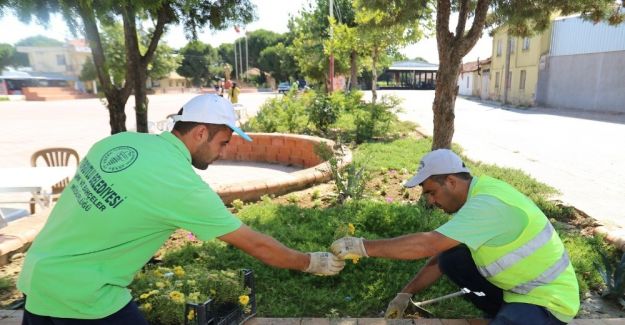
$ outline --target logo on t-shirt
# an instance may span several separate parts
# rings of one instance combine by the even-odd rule
[[[105,153],[102,158],[100,162],[100,167],[102,171],[109,173],[115,173],[123,170],[127,168],[133,164],[136,160],[138,156],[137,150],[131,147],[127,146],[121,146],[112,149]]]

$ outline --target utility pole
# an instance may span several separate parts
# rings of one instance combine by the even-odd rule
[[[243,75],[243,65],[242,56],[241,45],[242,41],[240,41],[238,42],[239,50],[239,58],[241,70],[239,71],[241,71],[241,75]]]
[[[329,90],[331,93],[334,89],[334,56],[332,51],[330,52],[329,65],[329,79],[330,83]],[[331,23],[334,17],[333,12],[333,0],[329,0],[329,11],[330,23]],[[330,28],[329,35],[330,33],[330,38],[332,41],[333,35],[333,29],[331,24],[329,28]]]
[[[249,70],[248,63],[249,65],[248,52],[248,47],[247,34],[247,30],[245,30],[245,40],[246,58],[245,71],[246,79],[249,80],[248,72]]]
[[[237,58],[236,43],[236,39],[233,47],[234,51],[234,60],[235,78],[233,79],[238,80],[238,63]]]

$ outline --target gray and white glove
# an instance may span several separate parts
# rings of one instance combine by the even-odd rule
[[[362,257],[369,257],[364,246],[363,238],[351,237],[344,237],[337,240],[332,243],[331,248],[332,252],[342,259],[356,259]]]
[[[304,272],[312,273],[316,275],[335,275],[339,273],[345,266],[345,262],[337,257],[331,253],[327,252],[314,252],[312,253],[307,253],[310,257],[310,262],[308,268]]]
[[[403,318],[404,313],[413,294],[407,293],[398,293],[394,299],[390,302],[385,313],[385,319],[392,319]]]

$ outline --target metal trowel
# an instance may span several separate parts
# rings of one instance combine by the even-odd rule
[[[438,302],[447,299],[471,293],[481,297],[486,295],[482,292],[472,291],[466,288],[462,288],[460,291],[432,299],[419,302],[414,302],[411,298],[410,301],[415,308],[419,314],[427,318],[433,317],[432,313],[422,307],[422,306]]]

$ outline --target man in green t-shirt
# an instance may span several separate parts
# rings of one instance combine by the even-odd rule
[[[454,215],[452,219],[434,231],[410,234],[390,239],[368,240],[346,236],[332,243],[332,251],[338,256],[344,258],[366,257],[370,256],[400,259],[416,259],[430,257],[423,269],[403,288],[389,304],[385,318],[401,318],[409,303],[412,295],[427,288],[444,274],[460,287],[486,295],[469,294],[470,301],[494,320],[490,324],[564,324],[571,321],[579,309],[579,290],[574,271],[560,238],[542,212],[531,200],[508,184],[487,176],[473,177],[460,158],[450,150],[440,149],[429,153],[422,158],[418,173],[403,185],[407,187],[421,186],[428,203]]]
[[[233,131],[246,140],[252,140],[235,125],[236,119],[232,104],[222,97],[212,94],[193,97],[173,118],[175,122],[173,130],[157,135],[134,133],[121,133],[105,138],[94,145],[80,164],[76,174],[53,209],[46,224],[29,249],[17,286],[27,296],[23,324],[67,324],[86,323],[109,324],[146,324],[127,288],[134,276],[176,229],[183,228],[192,232],[201,240],[219,238],[271,266],[296,270],[322,275],[336,275],[343,267],[345,262],[328,252],[304,253],[288,248],[273,238],[250,229],[228,211],[219,197],[192,168],[205,169],[219,157],[231,138]]]

